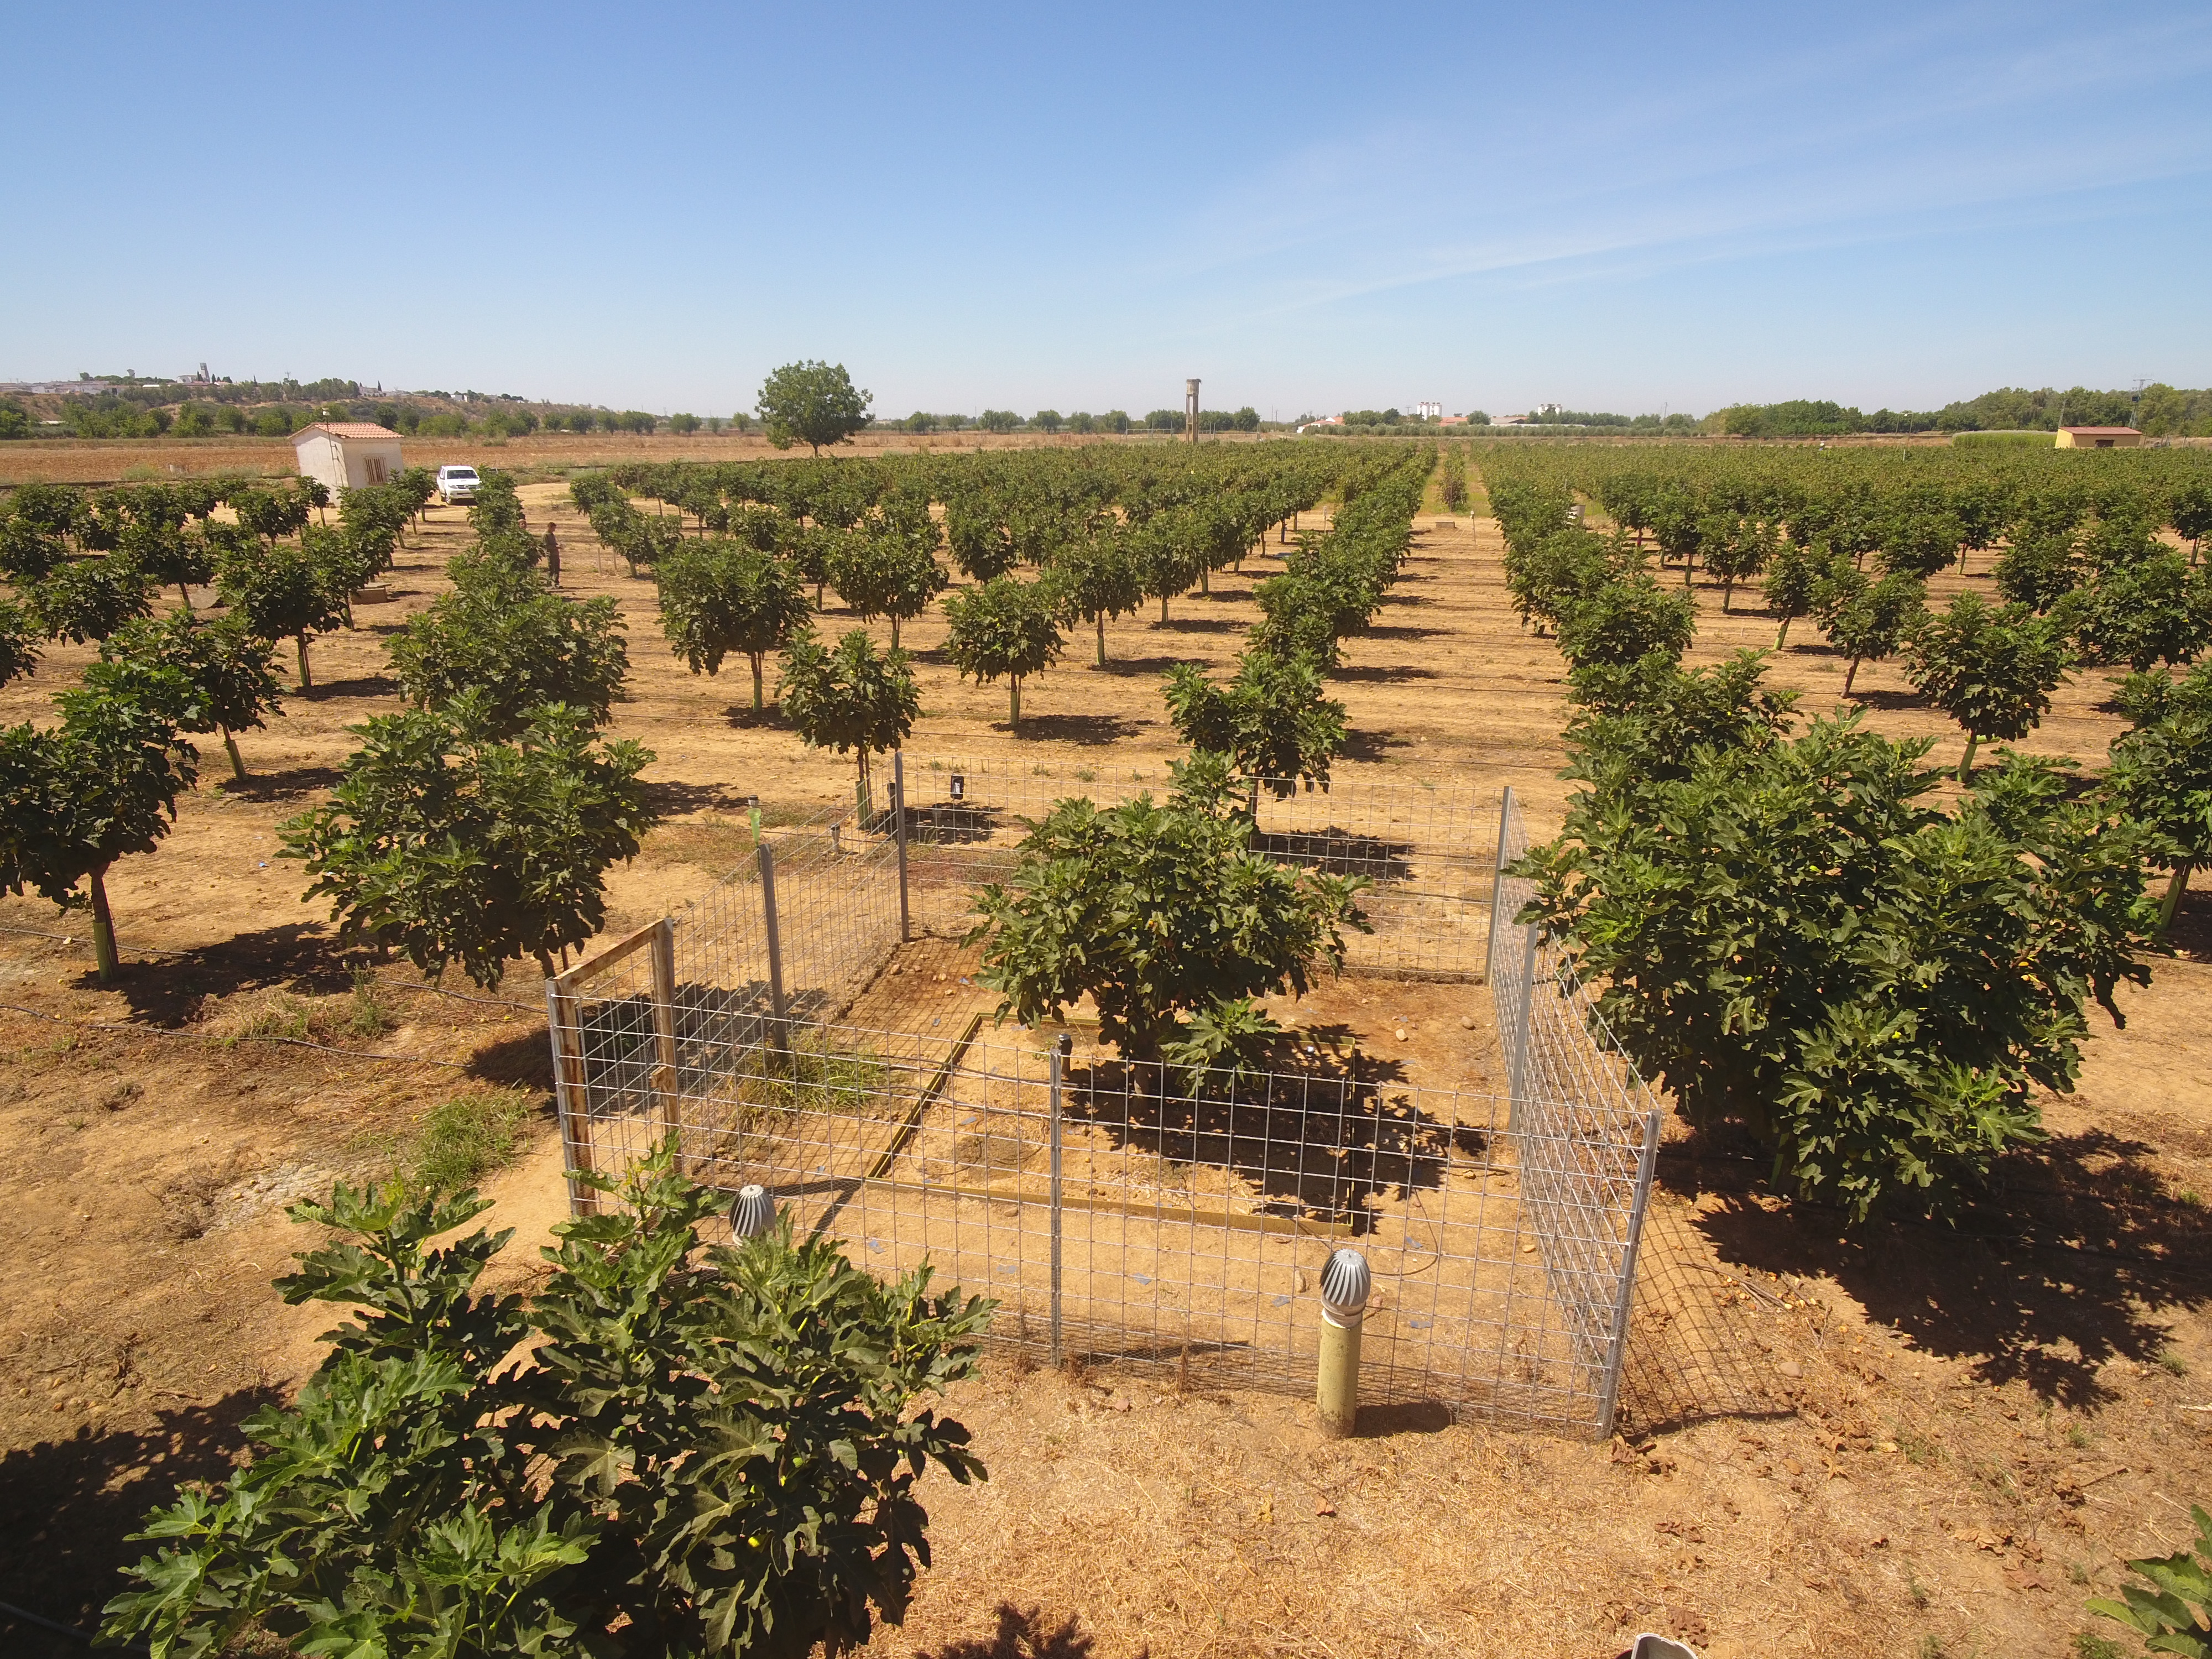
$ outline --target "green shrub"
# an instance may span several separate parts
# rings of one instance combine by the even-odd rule
[[[295,1404],[249,1419],[253,1459],[219,1488],[190,1488],[136,1536],[157,1544],[106,1609],[106,1638],[147,1642],[155,1659],[206,1659],[258,1630],[304,1654],[494,1656],[634,1653],[791,1656],[864,1644],[878,1618],[897,1623],[928,1547],[915,1484],[932,1462],[963,1483],[984,1475],[961,1425],[915,1402],[970,1375],[993,1304],[929,1293],[927,1268],[887,1285],[853,1267],[832,1242],[794,1242],[788,1224],[735,1248],[703,1247],[699,1224],[721,1200],[677,1175],[665,1147],[622,1182],[583,1177],[623,1204],[556,1227],[552,1278],[532,1300],[477,1293],[478,1277],[512,1234],[480,1231],[430,1248],[489,1207],[474,1195],[418,1197],[398,1183],[295,1207],[294,1218],[338,1232],[276,1284],[289,1304],[327,1300],[356,1308]]]
[[[403,1174],[414,1188],[428,1192],[454,1193],[471,1188],[488,1175],[508,1164],[518,1152],[531,1114],[528,1100],[519,1091],[459,1096],[434,1108],[423,1121],[409,1149]]]

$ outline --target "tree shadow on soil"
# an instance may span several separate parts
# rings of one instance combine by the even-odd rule
[[[1096,672],[1122,678],[1161,675],[1189,659],[1182,656],[1163,655],[1127,658],[1116,658],[1110,656],[1104,665],[1091,665]]]
[[[222,794],[228,797],[264,803],[292,799],[332,789],[344,775],[338,769],[325,766],[307,765],[282,770],[251,773],[243,782],[228,775],[218,780]]]
[[[1215,634],[1241,630],[1246,628],[1247,623],[1237,618],[1174,617],[1167,622],[1153,621],[1146,625],[1154,631]],[[1194,595],[1186,598],[1195,599],[1201,597]]]
[[[1436,671],[1419,667],[1377,665],[1340,665],[1328,671],[1328,678],[1335,680],[1376,683],[1393,683],[1401,681],[1433,679],[1440,677]]]
[[[1379,624],[1368,626],[1356,637],[1406,640],[1419,640],[1437,637],[1450,630],[1401,624]]]
[[[1117,1148],[1130,1148],[1170,1164],[1226,1169],[1260,1194],[1258,1212],[1344,1225],[1358,1236],[1372,1230],[1377,1205],[1440,1188],[1447,1162],[1455,1153],[1480,1160],[1487,1154],[1486,1133],[1431,1117],[1413,1107],[1399,1062],[1367,1054],[1354,1044],[1349,1027],[1330,1025],[1285,1033],[1262,1058],[1257,1078],[1232,1082],[1225,1073],[1211,1073],[1193,1092],[1172,1067],[1105,1059],[1070,1072],[1066,1115],[1099,1128]]]
[[[641,787],[646,804],[665,817],[677,817],[703,811],[733,811],[744,810],[745,798],[736,795],[718,784],[697,784],[677,781],[661,781],[644,783]]]
[[[1055,1625],[1047,1620],[1039,1608],[1018,1609],[1010,1602],[1000,1602],[995,1611],[995,1630],[988,1638],[956,1640],[934,1650],[917,1650],[916,1659],[1093,1659],[1097,1650],[1095,1638],[1079,1632],[1078,1620],[1073,1615]]]
[[[386,675],[374,674],[344,679],[322,682],[307,690],[294,689],[286,695],[306,702],[317,703],[344,698],[386,696],[397,695],[399,688],[396,681]]]
[[[118,1569],[154,1551],[151,1544],[125,1542],[151,1507],[171,1501],[179,1482],[226,1480],[245,1441],[238,1425],[250,1413],[278,1399],[273,1389],[236,1389],[213,1403],[161,1411],[149,1427],[100,1432],[81,1425],[72,1437],[0,1454],[0,1599],[62,1624],[94,1629],[103,1603],[125,1587]],[[82,1655],[83,1648],[0,1615],[0,1650],[43,1659],[46,1641],[56,1654]]]
[[[1856,689],[1851,700],[1863,708],[1891,711],[1924,708],[1931,706],[1928,698],[1917,690],[1893,690]]]
[[[1137,734],[1146,722],[1109,714],[1053,714],[1029,715],[1013,735],[1024,739],[1067,742],[1081,746],[1103,746]]]
[[[769,702],[759,709],[753,708],[749,702],[730,704],[722,711],[726,723],[734,729],[744,730],[786,729],[788,725],[778,703]]]
[[[1845,1231],[1836,1212],[1802,1204],[1770,1208],[1742,1191],[1698,1221],[1723,1261],[1780,1273],[1830,1274],[1875,1319],[1934,1355],[1970,1362],[1978,1378],[1996,1387],[2016,1381],[2072,1409],[2097,1407],[2114,1397],[2097,1373],[2112,1360],[2154,1361],[2168,1342],[2167,1314],[2212,1302],[2212,1217],[2166,1196],[2148,1145],[2095,1130],[2051,1137],[2033,1153],[2004,1159],[1990,1186],[1960,1213],[1955,1228],[1936,1221],[1892,1220]],[[1762,1165],[1735,1164],[1748,1187]],[[1698,1170],[1725,1180],[1729,1162]],[[1670,1187],[1689,1172],[1677,1161],[1668,1173]]]
[[[1349,732],[1342,753],[1346,758],[1364,763],[1385,760],[1391,750],[1412,747],[1411,739],[1381,732],[1355,730]]]
[[[340,955],[328,933],[318,924],[287,923],[162,957],[156,964],[129,962],[128,935],[124,936],[125,966],[113,988],[124,994],[136,1021],[176,1029],[193,1021],[204,1000],[281,984],[296,992],[331,995],[350,988],[352,963]],[[87,989],[97,985],[89,969],[79,983]]]

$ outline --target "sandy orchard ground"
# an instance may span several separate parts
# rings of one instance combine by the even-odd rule
[[[2045,1155],[2015,1160],[1971,1236],[1897,1226],[1842,1242],[1826,1220],[1763,1199],[1739,1149],[1673,1137],[1662,1168],[1668,1217],[1762,1272],[1751,1323],[1786,1378],[1795,1412],[1590,1447],[1391,1413],[1349,1443],[1321,1441],[1303,1402],[1258,1395],[1176,1395],[1120,1378],[993,1371],[957,1398],[994,1479],[933,1497],[939,1565],[884,1655],[1612,1654],[1638,1628],[1670,1629],[1723,1654],[2059,1651],[2122,1556],[2176,1547],[2187,1502],[2212,1497],[2212,1346],[2204,1320],[2212,1115],[2206,1021],[2212,904],[2193,898],[2179,932],[2184,952],[2094,1044],[2080,1093],[2051,1107]],[[281,1206],[339,1175],[374,1173],[428,1107],[459,1091],[515,1085],[543,1103],[546,1047],[536,975],[520,969],[489,1001],[434,994],[394,966],[376,994],[390,1028],[353,1027],[349,969],[276,847],[276,825],[326,791],[351,747],[343,726],[397,706],[381,637],[443,589],[441,560],[466,540],[462,514],[439,510],[393,576],[398,596],[313,648],[319,687],[242,744],[255,781],[224,788],[219,754],[164,848],[112,873],[127,974],[113,991],[93,986],[83,920],[23,900],[0,907],[0,1599],[83,1621],[110,1591],[120,1534],[178,1478],[219,1472],[238,1445],[237,1419],[302,1376],[329,1316],[283,1309],[266,1283],[300,1243]],[[1515,785],[1539,825],[1557,822],[1560,665],[1550,644],[1522,635],[1507,607],[1493,524],[1431,514],[1378,629],[1351,647],[1339,684],[1356,738],[1342,777]],[[571,592],[616,593],[629,619],[634,690],[614,729],[647,742],[666,823],[611,884],[616,933],[686,899],[744,852],[740,796],[787,808],[843,799],[850,771],[750,711],[748,676],[689,677],[659,640],[650,587],[593,553],[574,514],[558,508]],[[1258,561],[1152,617],[1114,623],[1109,669],[1091,668],[1087,638],[1024,690],[1022,735],[1005,730],[1006,690],[962,684],[939,659],[935,616],[911,626],[927,711],[909,751],[1058,765],[1162,763],[1174,751],[1158,678],[1177,659],[1226,665],[1250,619]],[[501,1219],[522,1230],[502,1273],[527,1279],[531,1242],[558,1212],[557,1154],[542,1123],[528,1154],[490,1184]],[[2086,675],[2031,746],[2097,758],[2119,726]],[[1889,665],[1870,665],[1857,684],[1876,726],[1958,738]],[[64,648],[0,696],[0,720],[37,718],[89,653]],[[1843,665],[1802,636],[1776,671],[1823,707],[1840,689]],[[1699,661],[1773,636],[1756,611],[1725,619],[1703,589]],[[1387,1038],[1353,984],[1320,992],[1373,1044]],[[297,1030],[350,1053],[214,1040],[257,1030]],[[1446,1018],[1414,1034],[1412,1056],[1438,1065],[1457,1031]],[[529,489],[534,522],[560,490]]]

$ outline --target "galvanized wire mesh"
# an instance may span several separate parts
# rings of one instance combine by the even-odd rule
[[[1340,1243],[1366,1251],[1382,1290],[1369,1320],[1361,1395],[1370,1401],[1436,1400],[1467,1413],[1600,1434],[1613,1422],[1659,1123],[1646,1091],[1575,990],[1545,980],[1548,957],[1525,928],[1489,938],[1492,904],[1509,921],[1526,895],[1492,877],[1526,841],[1513,805],[1422,790],[1261,799],[1261,845],[1282,859],[1370,875],[1376,930],[1358,971],[1475,979],[1490,957],[1501,1035],[1513,1062],[1509,1094],[1413,1085],[1389,1060],[1331,1057],[1288,1036],[1267,1068],[1195,1078],[1121,1059],[1079,1024],[1056,1088],[1053,1030],[1006,1030],[984,1024],[995,998],[966,981],[946,935],[964,931],[973,885],[1011,869],[1022,827],[1066,790],[1107,802],[1165,779],[907,765],[903,812],[884,796],[837,823],[765,833],[757,855],[685,909],[610,947],[548,987],[569,1168],[618,1170],[672,1133],[695,1176],[730,1188],[760,1182],[807,1228],[849,1240],[855,1260],[887,1273],[932,1261],[939,1274],[1000,1297],[994,1337],[1046,1354],[1301,1391],[1311,1382],[1321,1266]]]
[[[1395,785],[1340,781],[1324,793],[1285,781],[1257,786],[1255,848],[1285,863],[1359,878],[1370,884],[1360,899],[1374,932],[1347,937],[1347,964],[1356,969],[1417,979],[1474,981],[1481,975],[1490,906],[1498,799],[1450,783]],[[916,927],[939,934],[965,928],[972,889],[1010,875],[1028,823],[1044,817],[1057,800],[1080,796],[1108,806],[1144,792],[1163,798],[1171,786],[1165,768],[1070,768],[908,758],[902,769],[908,811],[909,874]]]
[[[1650,1124],[1635,1212],[1632,1301],[1622,1308],[1628,1322],[1606,1333],[1621,1349],[1624,1386],[1633,1415],[1645,1425],[1765,1408],[1772,1393],[1729,1314],[1735,1279],[1720,1269],[1708,1241],[1674,1207],[1650,1204],[1661,1116],[1643,1077],[1618,1042],[1565,954],[1516,917],[1536,894],[1534,881],[1507,871],[1529,848],[1525,821],[1509,787],[1500,807],[1489,979],[1518,1127],[1535,1131],[1537,1146],[1582,1148],[1579,1158],[1530,1167],[1522,1178],[1564,1307],[1585,1308],[1592,1287],[1613,1282],[1611,1257],[1570,1224],[1614,1179],[1625,1147],[1599,1153],[1594,1145],[1630,1117]],[[1580,1334],[1588,1344],[1601,1340],[1593,1329]],[[1610,1103],[1613,1109],[1592,1111],[1590,1103]],[[1550,1219],[1556,1206],[1570,1224]]]

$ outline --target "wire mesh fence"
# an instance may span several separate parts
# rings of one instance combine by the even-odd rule
[[[855,1260],[887,1274],[931,1261],[940,1275],[999,1297],[993,1337],[1045,1356],[1156,1369],[1188,1378],[1303,1390],[1311,1383],[1321,1267],[1340,1243],[1366,1252],[1381,1290],[1368,1317],[1363,1399],[1442,1401],[1459,1412],[1586,1433],[1609,1432],[1631,1346],[1632,1299],[1660,1125],[1648,1091],[1531,930],[1509,925],[1527,894],[1499,869],[1526,844],[1514,803],[1425,790],[1261,797],[1257,844],[1283,860],[1368,875],[1375,930],[1352,971],[1490,981],[1510,1071],[1507,1093],[1412,1085],[1389,1060],[1322,1053],[1288,1035],[1263,1067],[1190,1076],[1101,1047],[1094,1024],[988,1030],[981,992],[921,959],[947,965],[975,885],[1011,872],[1023,824],[1072,793],[1108,803],[1165,779],[908,764],[841,822],[763,833],[756,856],[697,900],[548,983],[557,1089],[569,1170],[618,1170],[672,1134],[692,1175],[717,1186],[766,1185],[801,1228],[849,1240]],[[594,1194],[572,1180],[572,1203],[588,1210]]]

